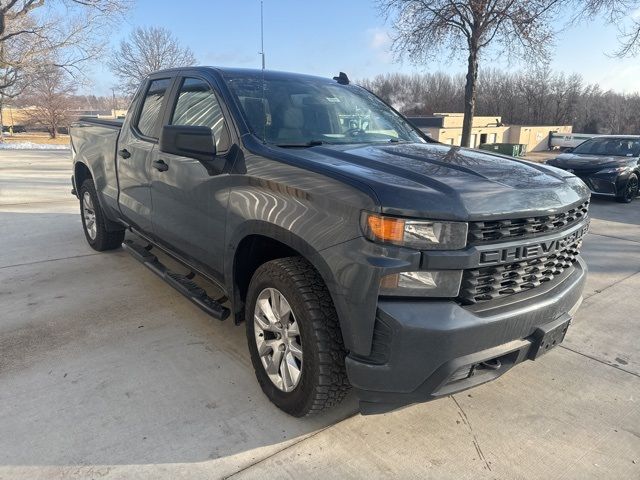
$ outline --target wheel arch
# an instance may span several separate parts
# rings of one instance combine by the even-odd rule
[[[337,312],[345,347],[349,350],[347,331],[348,327],[344,321],[344,310],[341,306],[340,299],[335,290],[334,278],[330,268],[321,255],[307,241],[290,231],[278,226],[259,221],[252,221],[245,225],[229,244],[229,249],[225,259],[226,284],[232,298],[232,310],[236,323],[243,321],[246,296],[250,280],[259,266],[269,261],[290,256],[299,256],[307,260],[321,277],[329,292]]]
[[[97,180],[91,168],[83,161],[75,161],[73,169],[74,173],[73,178],[74,188],[78,199],[80,199],[80,190],[84,182],[88,179],[92,180],[96,189],[96,193],[99,205],[105,216],[105,226],[108,231],[117,231],[122,229],[124,225],[119,222],[117,217],[113,214],[110,208],[105,208],[108,206],[97,184]]]
[[[77,161],[74,165],[74,185],[77,196],[79,197],[80,188],[86,179],[90,178],[93,179],[93,175],[91,171],[87,165],[83,162]]]

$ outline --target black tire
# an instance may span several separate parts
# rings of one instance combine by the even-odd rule
[[[109,221],[105,216],[100,206],[95,187],[92,179],[86,179],[81,186],[79,191],[80,205],[80,210],[83,228],[87,241],[92,248],[97,251],[103,251],[115,249],[121,247],[125,234],[125,229],[113,229],[107,230],[105,224]],[[96,231],[95,238],[91,238],[85,219],[84,210],[84,203],[85,193],[89,195],[92,203],[95,214],[95,229]]]
[[[302,257],[288,257],[267,262],[257,269],[249,285],[246,306],[246,331],[250,354],[259,384],[266,395],[275,405],[288,414],[298,417],[314,414],[339,404],[345,396],[350,388],[345,369],[345,351],[336,311],[327,288],[316,270]],[[268,288],[274,288],[281,292],[289,303],[299,327],[303,358],[299,383],[292,391],[286,392],[276,387],[267,374],[260,358],[255,336],[254,311],[257,299],[261,292]]]
[[[623,190],[622,194],[616,197],[616,200],[621,203],[630,203],[638,195],[639,191],[639,181],[638,177],[635,173],[631,173]]]

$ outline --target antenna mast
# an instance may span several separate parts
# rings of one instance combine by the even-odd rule
[[[260,54],[262,59],[262,70],[265,70],[265,62],[264,41],[264,36],[263,15],[263,0],[261,0],[260,4],[261,10],[261,50]]]

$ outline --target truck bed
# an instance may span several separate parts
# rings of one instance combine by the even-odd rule
[[[81,158],[90,163],[95,188],[99,193],[103,202],[103,208],[108,212],[114,212],[116,217],[119,210],[117,203],[118,195],[116,167],[116,152],[118,139],[124,120],[112,119],[103,119],[83,117],[71,125],[70,129],[73,158]],[[80,177],[74,166],[74,174]]]
[[[123,125],[124,119],[103,119],[91,117],[82,117],[77,121],[80,123],[86,123],[98,125],[102,126],[113,127],[120,129]]]

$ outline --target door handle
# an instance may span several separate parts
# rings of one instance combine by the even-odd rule
[[[131,157],[131,153],[126,149],[123,149],[118,151],[118,155],[124,159],[127,159]]]
[[[169,169],[169,165],[167,164],[162,160],[157,160],[153,162],[153,167],[162,172],[166,171]]]

